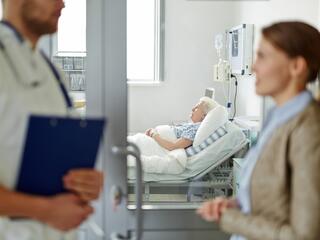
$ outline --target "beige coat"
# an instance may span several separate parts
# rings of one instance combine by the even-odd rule
[[[270,140],[266,145],[254,169],[251,181],[251,199],[252,213],[249,215],[242,214],[239,210],[231,209],[226,210],[223,215],[220,224],[221,228],[228,233],[237,234],[241,235],[251,240],[320,240],[320,107],[314,100],[306,109],[274,132]]]

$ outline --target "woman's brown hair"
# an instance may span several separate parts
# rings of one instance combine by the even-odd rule
[[[267,27],[262,30],[263,37],[268,41],[275,47],[283,51],[291,58],[299,57],[300,56],[304,58],[307,63],[309,69],[309,73],[307,81],[310,82],[316,79],[318,73],[320,68],[320,35],[319,31],[315,28],[305,23],[301,22],[279,22]]]

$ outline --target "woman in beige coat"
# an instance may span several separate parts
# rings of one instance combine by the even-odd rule
[[[236,198],[217,198],[205,203],[198,209],[198,213],[206,220],[218,222],[223,231],[233,234],[231,239],[274,240],[320,240],[320,106],[313,99],[311,93],[306,90],[307,83],[315,80],[320,67],[320,35],[318,30],[304,23],[298,22],[281,22],[262,29],[262,38],[258,49],[256,61],[253,68],[256,74],[256,93],[261,96],[271,96],[277,105],[269,114],[263,128],[258,142],[248,153],[242,175],[239,193]]]

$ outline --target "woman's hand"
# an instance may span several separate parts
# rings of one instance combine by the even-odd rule
[[[228,208],[238,208],[239,206],[236,200],[234,199],[230,199],[222,197],[219,197],[207,202],[206,202],[197,210],[197,214],[199,214],[204,220],[209,221],[214,221],[219,222],[224,211]]]
[[[77,227],[93,213],[93,208],[86,203],[81,200],[80,197],[72,194],[61,194],[44,200],[42,206],[44,207],[42,212],[41,210],[41,215],[35,217],[36,219],[53,227],[59,230],[64,231],[68,231]]]
[[[64,176],[63,180],[65,188],[75,193],[80,197],[82,201],[87,202],[98,199],[102,188],[104,179],[102,171],[98,171],[93,169],[74,169],[76,170],[71,170],[68,174]]]

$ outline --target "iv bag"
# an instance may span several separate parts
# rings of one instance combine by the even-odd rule
[[[218,57],[221,58],[221,50],[223,46],[223,35],[221,34],[217,34],[215,38],[215,49],[216,47]]]

